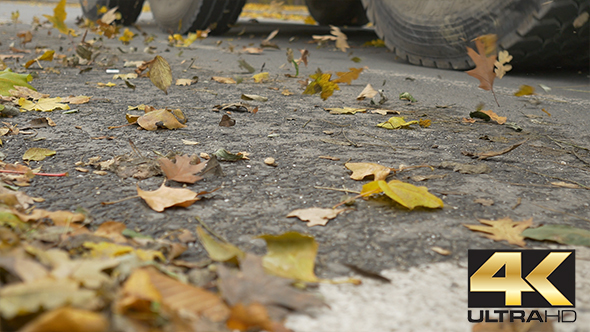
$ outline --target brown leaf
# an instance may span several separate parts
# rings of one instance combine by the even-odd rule
[[[237,83],[234,79],[230,78],[224,77],[213,76],[211,79],[217,82],[227,84],[235,84]]]
[[[479,87],[485,90],[491,91],[493,88],[493,83],[496,76],[494,71],[497,55],[487,56],[485,41],[484,36],[475,39],[476,46],[478,53],[468,46],[467,49],[468,54],[474,62],[476,66],[473,70],[465,72],[469,75],[476,78],[480,81]]]
[[[508,117],[503,117],[498,115],[494,112],[490,110],[480,110],[479,112],[483,113],[489,116],[491,120],[499,124],[503,124],[506,122],[507,118]]]
[[[175,129],[184,128],[187,126],[179,122],[170,109],[161,109],[159,110],[153,111],[141,116],[136,120],[138,125],[145,129],[150,131],[158,129],[158,127],[161,127],[169,129]]]
[[[207,192],[196,193],[188,189],[166,187],[164,182],[160,188],[154,191],[143,191],[137,186],[138,195],[155,211],[160,212],[169,207],[175,206],[188,207],[200,199],[198,196]]]
[[[163,91],[167,94],[167,90],[170,86],[172,82],[172,76],[171,69],[168,63],[165,59],[158,55],[154,59],[149,66],[149,75],[150,79],[154,85]]]
[[[122,233],[126,228],[125,224],[119,222],[113,221],[106,221],[99,226],[94,233],[94,235],[104,237],[112,240],[116,243],[127,243],[127,239]]]
[[[320,225],[321,226],[325,226],[329,220],[336,218],[339,214],[346,210],[343,209],[319,208],[315,208],[299,209],[295,210],[289,213],[286,217],[296,217],[303,221],[310,221],[307,225],[309,227]]]
[[[363,100],[366,98],[372,99],[374,97],[378,94],[378,91],[373,88],[371,84],[366,84],[368,85],[364,88],[356,99],[359,100]]]
[[[246,305],[239,303],[232,307],[230,316],[226,324],[229,329],[233,331],[236,330],[243,332],[253,330],[261,330],[272,332],[289,332],[290,330],[285,327],[281,323],[272,321],[269,316],[266,308],[262,305],[258,303],[253,303]]]
[[[201,163],[198,157],[196,156],[189,157],[188,155],[177,155],[174,162],[166,158],[161,158],[158,160],[161,168],[167,178],[167,179],[179,182],[192,184],[204,178],[195,174],[202,172],[201,171],[206,167],[207,163]],[[196,164],[190,163],[194,160],[196,160]]]
[[[355,180],[362,180],[366,177],[372,175],[374,176],[374,180],[385,180],[390,173],[391,168],[377,164],[373,163],[346,163],[344,166],[353,172],[350,177]]]
[[[469,156],[474,157],[472,158],[478,157],[479,160],[481,160],[505,154],[510,152],[518,147],[527,141],[528,140],[524,140],[522,141],[517,143],[502,150],[498,151],[490,151],[479,153],[475,153],[463,152],[463,154]]]
[[[349,68],[350,72],[336,72],[336,73],[339,77],[331,82],[335,83],[346,83],[349,85],[351,84],[352,80],[356,80],[364,69],[365,68]]]
[[[482,224],[489,226],[462,224],[466,227],[473,231],[487,233],[487,235],[482,235],[495,241],[500,241],[504,240],[511,244],[517,245],[523,247],[527,246],[521,233],[526,229],[533,225],[533,220],[532,218],[519,222],[514,221],[507,217],[496,221],[492,220],[478,219]]]
[[[236,122],[235,120],[229,117],[229,115],[225,114],[224,114],[219,124],[219,126],[228,127],[234,126]]]
[[[70,307],[64,307],[44,313],[33,320],[18,331],[23,332],[46,332],[57,331],[80,332],[99,332],[108,331],[109,323],[107,319],[104,315],[90,311],[78,309]]]

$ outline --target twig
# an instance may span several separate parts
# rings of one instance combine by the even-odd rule
[[[304,128],[306,127],[308,123],[310,123],[312,119],[311,118],[301,127]]]
[[[590,190],[590,187],[588,187],[576,181],[559,177],[549,175],[534,171],[529,170],[513,165],[507,164],[508,166],[523,170],[527,172],[546,177],[556,179],[562,181],[573,183],[585,189]]]
[[[123,125],[117,126],[112,126],[106,127],[110,130],[111,129],[116,129],[121,128],[132,125],[137,124],[137,121],[134,121],[134,122]]]
[[[131,139],[129,137],[128,141],[134,153],[138,155],[140,158],[144,158],[144,157],[139,150],[135,145]]]
[[[128,200],[140,197],[139,195],[136,195],[132,196],[120,199],[115,201],[107,202],[101,202],[101,205],[111,205],[115,204]]]
[[[590,162],[589,162],[585,160],[579,155],[578,154],[576,151],[572,150],[569,152],[572,154],[579,159],[579,160],[588,165],[590,165]]]
[[[342,188],[343,189],[338,188],[324,187],[318,186],[314,186],[315,190],[316,189],[330,190],[343,192],[350,193],[359,194],[360,196],[360,193],[361,192],[348,189]]]
[[[341,131],[345,139],[355,147],[359,147],[362,146],[354,142],[348,138],[343,130]]]
[[[565,144],[581,149],[588,151],[590,151],[590,149],[585,147],[579,146],[575,144],[568,142],[562,141],[555,139],[550,136],[547,135],[546,137],[555,142],[559,142],[560,143]]]
[[[590,219],[585,218],[580,216],[568,213],[568,212],[556,210],[543,206],[535,204],[536,203],[528,202],[531,204],[540,208],[548,210],[553,212],[560,213],[573,217],[590,222]]]
[[[516,204],[512,207],[513,211],[515,209],[520,205],[521,205],[522,199],[523,198],[519,197],[518,196]]]
[[[62,173],[35,173],[33,172],[34,175],[42,176],[55,177],[63,177],[68,176],[68,172]],[[0,170],[0,173],[7,173],[20,174],[24,174],[29,173],[24,171],[8,170]]]
[[[337,204],[331,208],[334,209],[342,205],[348,204],[348,203],[353,201],[359,198],[366,197],[371,195],[375,193],[381,189],[376,189],[374,190],[369,192],[363,193],[345,200],[338,204]]]

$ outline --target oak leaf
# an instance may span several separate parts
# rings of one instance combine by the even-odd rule
[[[503,77],[506,73],[512,69],[512,65],[508,64],[513,58],[513,56],[509,55],[508,51],[505,50],[498,53],[498,59],[494,64],[496,68],[494,70],[496,75],[499,79],[503,78]]]
[[[475,41],[477,52],[468,46],[467,51],[469,56],[474,62],[476,66],[475,68],[466,72],[469,75],[479,80],[481,89],[487,90],[492,92],[495,99],[496,97],[493,88],[494,79],[496,78],[496,74],[494,71],[497,55],[487,55],[485,42],[487,35],[476,38]],[[492,46],[488,45],[488,49]]]
[[[339,77],[331,82],[335,83],[346,83],[349,85],[351,84],[352,80],[356,80],[364,69],[365,68],[349,68],[350,72],[336,72],[336,73]]]
[[[343,209],[319,208],[313,207],[315,208],[299,209],[290,212],[286,217],[296,217],[303,221],[309,221],[307,225],[308,227],[317,226],[325,226],[329,220],[336,218],[339,214],[346,210]]]
[[[368,176],[373,175],[375,180],[385,180],[390,173],[391,172],[391,168],[374,163],[346,163],[345,167],[353,172],[350,177],[354,180],[362,180]]]
[[[498,220],[494,220],[478,219],[479,222],[487,226],[479,225],[462,224],[470,230],[485,233],[487,234],[482,236],[484,236],[495,241],[500,241],[504,240],[511,244],[517,245],[524,248],[526,245],[522,232],[533,224],[533,220],[532,218],[518,222],[506,217]]]
[[[361,195],[365,197],[383,192],[394,201],[411,210],[416,207],[437,208],[442,208],[444,205],[443,201],[439,198],[429,193],[427,188],[423,186],[419,187],[397,180],[393,180],[389,182],[385,182],[384,180],[378,180],[365,184],[362,188]]]
[[[204,178],[195,174],[202,172],[201,171],[206,167],[207,163],[205,162],[201,162],[197,156],[190,157],[187,155],[177,155],[174,162],[166,158],[162,158],[158,159],[161,168],[167,178],[167,179],[179,182],[192,184]],[[196,160],[196,164],[190,163],[194,160]]]
[[[142,190],[137,186],[138,195],[147,203],[149,207],[158,212],[162,212],[166,208],[174,206],[188,207],[200,199],[198,196],[207,192],[196,193],[188,189],[180,188],[174,188],[166,187],[164,182],[160,188],[154,191],[146,191]]]

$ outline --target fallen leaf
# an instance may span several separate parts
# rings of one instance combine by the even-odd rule
[[[358,100],[363,100],[366,98],[372,99],[374,97],[378,94],[378,91],[373,88],[371,84],[367,84],[367,85],[356,98]]]
[[[519,142],[499,151],[490,151],[478,153],[461,152],[465,155],[468,156],[475,158],[476,157],[480,160],[486,159],[492,157],[499,156],[510,152],[518,147],[527,141],[528,140],[524,140],[520,142]]]
[[[11,96],[10,90],[14,90],[16,86],[21,86],[26,87],[32,90],[36,91],[35,88],[28,84],[29,81],[32,81],[33,77],[29,74],[20,74],[14,73],[8,68],[0,72],[0,95],[5,96]]]
[[[188,145],[196,145],[200,144],[199,142],[195,141],[187,140],[183,139],[181,140],[183,144]]]
[[[235,154],[232,153],[222,148],[223,149],[219,149],[212,155],[215,155],[219,160],[228,161],[236,161],[246,159],[248,159],[246,155],[245,154],[240,152]]]
[[[207,192],[196,193],[188,189],[180,188],[174,188],[166,187],[164,182],[160,188],[154,191],[143,191],[137,186],[138,195],[147,203],[149,207],[158,212],[162,212],[166,208],[174,206],[188,207],[200,199],[198,196]]]
[[[335,44],[336,48],[337,48],[343,52],[346,52],[349,47],[350,49],[350,47],[347,42],[347,36],[343,33],[341,31],[338,27],[331,25],[330,26],[331,30],[331,34],[335,36],[336,37]]]
[[[171,69],[168,63],[165,59],[158,55],[154,59],[149,66],[149,76],[152,83],[161,90],[167,94],[167,90],[170,86],[172,82],[172,76]]]
[[[283,320],[290,311],[302,311],[314,307],[324,306],[323,302],[317,297],[312,294],[303,292],[291,286],[293,279],[287,279],[267,274],[260,257],[248,253],[241,262],[239,272],[222,265],[219,266],[218,271],[219,279],[218,286],[224,299],[232,306],[242,303],[242,304],[259,303],[272,310],[276,320]]]
[[[519,89],[514,95],[518,97],[523,96],[530,95],[534,95],[535,88],[533,86],[525,85],[521,85]]]
[[[397,180],[393,180],[389,182],[385,182],[384,180],[377,180],[363,185],[361,194],[365,197],[375,194],[384,193],[393,200],[403,206],[411,210],[416,207],[437,208],[442,208],[444,205],[442,200],[428,192],[427,187],[419,187]]]
[[[422,128],[426,128],[430,127],[431,123],[431,120],[427,119],[420,119],[418,123]]]
[[[265,81],[269,80],[269,73],[267,72],[263,72],[252,76],[252,79],[253,77],[255,83],[262,83]]]
[[[419,122],[414,120],[415,121],[406,122],[404,118],[405,117],[390,117],[387,122],[380,123],[376,126],[387,129],[408,129],[411,125],[415,124],[419,124]]]
[[[290,212],[286,217],[296,217],[303,221],[308,221],[307,227],[318,226],[325,226],[329,220],[336,218],[339,214],[346,210],[343,209],[319,208],[298,209]]]
[[[495,220],[477,219],[483,224],[488,226],[463,224],[466,227],[473,231],[487,233],[487,235],[482,235],[495,241],[500,241],[504,240],[511,244],[517,245],[521,247],[527,246],[521,233],[526,229],[532,226],[533,222],[532,218],[519,222],[514,221],[507,217],[494,221]]]
[[[214,81],[221,83],[228,84],[236,84],[236,82],[235,80],[231,78],[223,77],[213,76],[211,79]]]
[[[262,48],[267,47],[279,49],[279,46],[275,43],[270,41],[278,34],[279,30],[280,29],[276,29],[269,34],[266,39],[263,40],[260,45]]]
[[[391,172],[391,168],[374,163],[346,163],[344,166],[353,172],[350,177],[354,180],[363,180],[365,177],[373,175],[375,180],[385,180],[390,173]]]
[[[278,235],[262,235],[257,237],[266,240],[267,248],[267,253],[263,258],[263,266],[267,272],[281,277],[299,280],[306,282],[316,282],[319,280],[314,271],[314,267],[315,259],[317,254],[318,244],[312,236],[301,234],[293,231]]]
[[[105,83],[98,82],[97,85],[99,87],[112,87],[116,86],[116,84],[111,82]]]
[[[184,128],[187,126],[181,123],[173,113],[173,111],[168,109],[161,109],[159,110],[151,111],[140,117],[136,119],[138,125],[145,129],[150,131],[158,129],[160,127],[170,129],[177,129]]]
[[[113,77],[114,81],[116,79],[128,80],[132,79],[136,79],[138,76],[138,74],[136,73],[127,73],[125,74],[115,74]]]
[[[499,79],[503,78],[503,77],[506,73],[512,69],[512,65],[508,64],[513,58],[512,55],[509,55],[508,51],[504,50],[498,53],[498,59],[494,64],[495,68],[496,67],[494,71],[496,75]]]
[[[153,261],[157,258],[164,262],[166,260],[162,252],[154,250],[137,249],[128,245],[117,244],[113,243],[105,242],[96,243],[92,242],[84,242],[83,247],[90,250],[89,254],[91,257],[104,259],[105,258],[114,258],[125,255],[132,254],[136,255],[142,262],[149,262]]]
[[[23,98],[20,98],[18,102],[21,107],[21,110],[33,111],[50,112],[54,110],[69,110],[70,106],[60,102],[62,101],[60,97],[54,98],[42,98],[35,102],[30,101]]]
[[[37,100],[42,98],[46,98],[50,96],[49,94],[43,94],[24,86],[15,85],[13,90],[10,90],[9,93],[13,96],[20,99],[21,98]]]
[[[197,82],[193,79],[177,79],[175,83],[175,85],[180,86],[189,86]]]
[[[231,262],[236,264],[245,257],[246,253],[230,243],[217,241],[207,233],[200,227],[197,227],[197,234],[201,243],[207,252],[211,260],[219,262]]]
[[[232,307],[230,316],[225,324],[230,330],[243,332],[255,330],[262,330],[272,332],[286,332],[291,331],[278,322],[273,322],[269,316],[266,307],[259,303],[256,302],[246,305],[239,303]]]
[[[19,315],[24,315],[38,312],[40,310],[50,310],[68,305],[83,309],[97,309],[99,303],[95,292],[91,290],[81,289],[78,282],[70,279],[56,279],[49,277],[25,283],[14,283],[0,287],[0,315],[5,319],[9,320]]]
[[[590,247],[590,231],[585,229],[576,228],[568,225],[545,225],[538,227],[525,229],[521,234],[523,237],[540,241],[552,241],[563,244],[574,245],[581,245]]]
[[[432,246],[434,247],[429,248],[433,251],[441,255],[446,256],[450,255],[451,253],[451,251],[447,249],[442,248],[437,246]]]
[[[21,128],[21,130],[30,129],[35,129],[48,127],[52,127],[56,126],[55,122],[48,117],[42,117],[40,118],[36,118],[29,121],[26,125]]]
[[[24,66],[25,68],[29,68],[33,63],[40,61],[53,61],[53,59],[55,52],[54,50],[47,50],[40,56],[34,59],[28,61]]]
[[[72,260],[66,251],[59,249],[51,249],[38,255],[41,260],[52,266],[51,276],[57,279],[70,279],[75,280],[88,289],[100,289],[104,285],[108,285],[111,281],[110,276],[102,271],[112,269],[119,265],[119,261],[115,259],[78,259]]]
[[[99,226],[94,232],[94,236],[95,235],[107,238],[111,240],[116,243],[127,243],[127,240],[122,233],[126,230],[126,225],[120,222],[112,221],[106,221]]]
[[[196,156],[191,157],[187,155],[177,155],[174,162],[166,158],[162,158],[158,159],[161,168],[167,179],[183,183],[188,183],[192,184],[204,178],[196,174],[200,173],[206,166],[207,162],[200,162],[199,158]],[[195,159],[196,164],[190,163]]]
[[[222,117],[221,122],[220,120],[219,126],[226,127],[230,127],[235,125],[236,123],[236,121],[226,114],[223,114]]]
[[[573,183],[571,183],[560,181],[551,182],[551,184],[555,186],[564,188],[577,189],[582,188],[578,185]]]
[[[245,45],[242,49],[242,52],[250,54],[260,54],[264,52],[263,48],[255,47],[245,47]]]
[[[407,92],[404,92],[400,94],[399,97],[400,100],[406,100],[412,102],[417,102],[417,101],[411,94]]]
[[[494,203],[495,202],[491,199],[490,199],[479,198],[474,200],[474,203],[478,203],[482,205],[483,206],[492,206]]]
[[[119,290],[118,297],[113,306],[113,311],[119,314],[125,314],[129,315],[138,314],[142,314],[148,317],[152,312],[152,303],[160,303],[163,297],[153,284],[147,270],[142,268],[134,270]]]
[[[91,98],[92,97],[86,96],[84,96],[80,95],[82,96],[71,96],[63,98],[61,98],[61,102],[63,103],[76,104],[84,104],[89,102]]]
[[[242,59],[238,59],[239,67],[245,70],[250,74],[255,72],[255,68],[250,65],[249,63]]]
[[[19,330],[21,332],[44,332],[57,331],[80,332],[104,332],[108,331],[109,325],[108,319],[102,314],[86,310],[78,309],[70,307],[62,307],[42,314],[31,321]]]
[[[261,96],[252,94],[242,94],[241,97],[241,99],[249,101],[252,100],[261,102],[265,102],[269,100],[267,99],[269,98]]]
[[[29,148],[24,154],[22,158],[26,161],[41,161],[45,159],[46,157],[55,155],[56,151],[44,148]]]
[[[491,167],[487,165],[482,163],[478,164],[468,164],[453,162],[444,161],[438,166],[441,168],[453,169],[454,172],[458,172],[464,174],[484,174],[491,173],[492,171]]]
[[[388,114],[398,114],[399,116],[400,112],[399,111],[383,109],[375,109],[377,110],[372,110],[371,113],[377,114],[384,115],[384,116]]]
[[[324,110],[329,111],[331,115],[332,114],[351,114],[353,115],[357,113],[364,113],[368,110],[367,109],[359,108],[355,108],[346,107],[342,108],[324,108]]]
[[[331,82],[336,83],[347,83],[349,86],[352,82],[352,80],[356,80],[364,69],[365,68],[349,68],[350,72],[336,72],[336,73],[339,77]]]
[[[45,266],[32,259],[26,257],[10,256],[6,255],[0,258],[0,267],[7,272],[12,275],[18,278],[24,282],[31,282],[38,279],[42,279],[49,276],[49,272]],[[1,245],[0,249],[2,249]]]
[[[503,124],[506,122],[507,118],[498,115],[494,112],[490,110],[476,110],[478,111],[471,112],[470,115],[471,118],[477,118],[482,119],[486,121],[490,121],[491,120],[499,124]]]

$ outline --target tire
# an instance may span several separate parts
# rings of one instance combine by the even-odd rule
[[[241,12],[246,0],[150,0],[150,4],[152,12],[156,21],[163,31],[170,33],[178,33],[183,34],[200,30],[211,28],[211,34],[222,34],[229,30],[237,20]]]
[[[369,21],[367,17],[361,0],[306,0],[305,2],[309,11],[311,16],[321,25],[352,26],[361,26],[367,24]]]
[[[119,6],[118,11],[122,17],[119,23],[128,26],[134,24],[141,13],[143,6],[144,0],[80,0],[81,7],[84,15],[87,18],[94,21],[99,18],[98,9],[104,6],[110,9]]]
[[[590,28],[588,20],[581,26],[574,27],[573,22],[579,16],[590,11],[590,0],[465,0],[449,2],[422,0],[363,0],[369,20],[374,24],[377,33],[397,56],[413,64],[425,66],[463,70],[473,68],[474,64],[466,53],[466,46],[473,46],[472,40],[479,36],[492,33],[497,35],[499,48],[509,51],[514,57],[511,63],[516,68],[533,67],[540,68],[560,66],[579,66],[588,68],[590,57]]]

